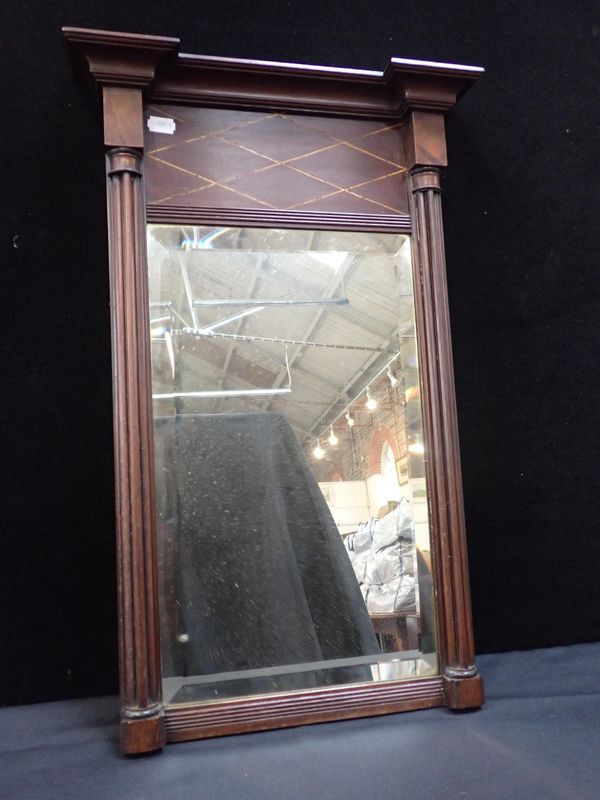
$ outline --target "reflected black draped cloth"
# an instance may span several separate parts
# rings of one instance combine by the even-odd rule
[[[295,434],[284,416],[272,413],[179,415],[157,427],[157,448],[171,451],[162,470],[159,463],[159,507],[164,472],[170,472],[176,487],[176,530],[172,530],[177,550],[172,578],[179,615],[179,652],[172,665],[175,675],[193,675],[250,669],[376,654],[380,652],[356,578],[334,521]]]

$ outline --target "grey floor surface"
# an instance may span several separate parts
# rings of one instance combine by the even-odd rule
[[[553,800],[557,798],[600,800],[600,643],[478,657],[478,663],[486,681],[487,705],[479,712],[456,714],[438,709],[171,745],[160,755],[130,759],[119,756],[117,744],[117,700],[111,697],[0,709],[0,798],[14,800],[197,800],[252,800],[256,798],[362,800],[475,798],[479,800]]]

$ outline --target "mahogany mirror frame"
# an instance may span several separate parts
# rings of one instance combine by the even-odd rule
[[[114,423],[121,714],[121,745],[126,755],[158,750],[167,742],[441,706],[456,710],[478,708],[483,702],[483,683],[475,665],[441,211],[440,170],[447,165],[444,115],[480,75],[482,68],[393,59],[384,72],[316,67],[179,54],[179,39],[64,27],[67,50],[76,74],[93,86],[102,101],[106,154],[114,391]],[[170,221],[146,208],[144,188],[144,104],[150,101],[230,109],[271,110],[345,118],[402,121],[408,178],[409,215],[396,222],[396,230],[412,231],[413,267],[426,461],[440,672],[438,676],[370,684],[345,685],[168,708],[162,703],[153,441],[146,234],[146,221]],[[330,228],[340,225],[341,215],[314,212],[303,218],[305,227]],[[262,224],[299,227],[297,211],[265,215]],[[385,219],[354,217],[348,224],[359,230],[388,230]],[[227,215],[244,225],[244,213],[221,208],[203,220],[217,222]],[[181,212],[174,211],[169,219],[181,223]],[[255,224],[258,212],[247,217]]]

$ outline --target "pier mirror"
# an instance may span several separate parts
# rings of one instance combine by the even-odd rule
[[[446,165],[444,115],[482,71],[471,67],[393,59],[384,72],[326,68],[178,54],[177,39],[68,28],[63,31],[75,70],[92,84],[102,100],[106,151],[113,342],[122,746],[126,754],[156,750],[171,741],[445,705],[452,709],[474,708],[483,702],[482,683],[474,662],[440,204],[440,169]]]

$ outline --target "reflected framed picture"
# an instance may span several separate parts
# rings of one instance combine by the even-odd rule
[[[407,484],[409,479],[409,473],[408,456],[404,456],[396,460],[396,467],[398,482],[400,486]]]

